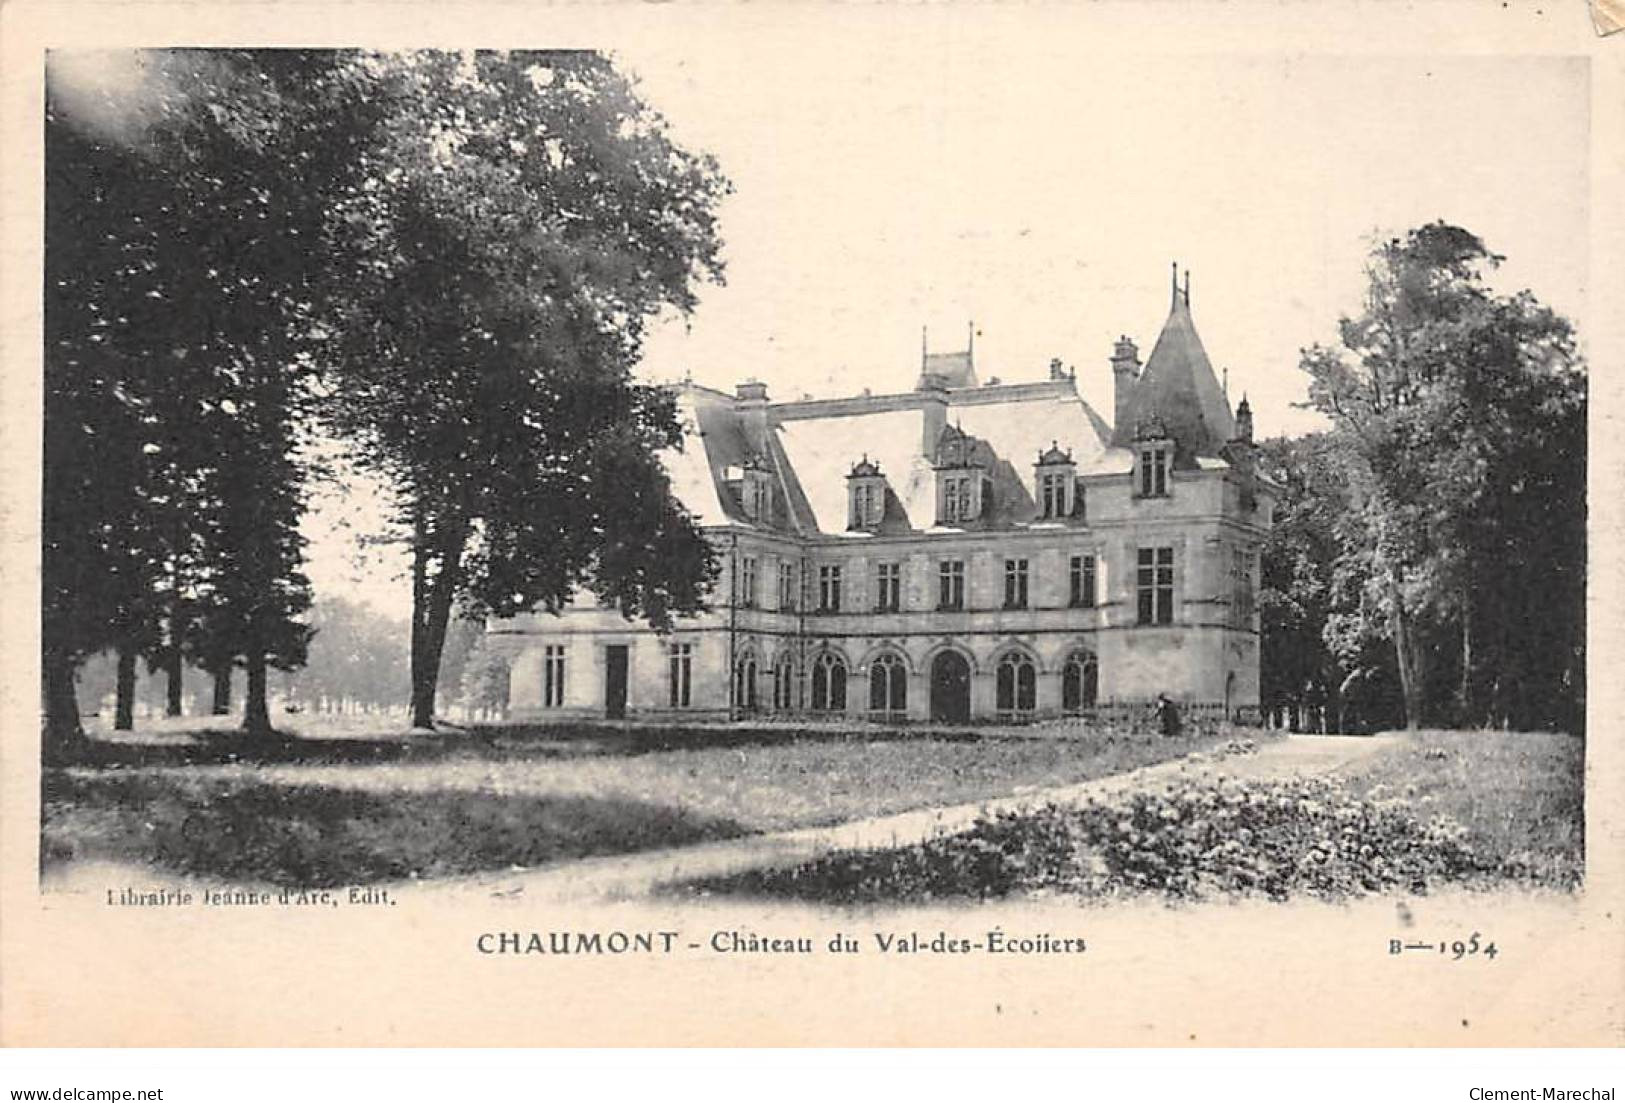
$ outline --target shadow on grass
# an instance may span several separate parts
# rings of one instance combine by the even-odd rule
[[[397,762],[431,762],[451,759],[500,761],[635,755],[683,749],[729,748],[797,743],[896,742],[930,739],[945,742],[975,742],[1002,737],[967,729],[826,728],[810,727],[694,727],[582,725],[492,725],[439,731],[429,736],[341,737],[304,736],[282,731],[271,737],[254,737],[233,729],[205,729],[192,732],[188,743],[156,743],[95,739],[87,742],[72,764],[85,767],[127,767],[254,764],[367,765]]]
[[[41,868],[84,857],[131,861],[182,874],[285,887],[326,887],[418,878],[427,879],[686,844],[747,834],[746,829],[729,820],[696,815],[683,809],[627,800],[577,796],[509,797],[494,793],[444,790],[381,795],[327,787],[259,782],[178,780],[171,776],[114,773],[81,777],[51,770],[42,781]]]

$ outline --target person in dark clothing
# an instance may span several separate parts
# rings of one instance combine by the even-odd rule
[[[1181,721],[1178,706],[1165,694],[1159,693],[1154,704],[1154,709],[1162,735],[1166,737],[1176,736],[1180,733]]]

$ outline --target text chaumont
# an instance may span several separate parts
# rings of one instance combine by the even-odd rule
[[[1553,1088],[1504,1090],[1479,1088],[1470,1089],[1469,1099],[1477,1103],[1520,1103],[1526,1101],[1582,1101],[1589,1103],[1611,1103],[1616,1097],[1614,1088],[1557,1089]]]
[[[668,954],[673,952],[679,932],[668,930],[625,931],[621,930],[601,931],[557,930],[521,932],[517,931],[481,933],[476,940],[476,949],[483,954],[528,955],[532,954],[577,955]]]

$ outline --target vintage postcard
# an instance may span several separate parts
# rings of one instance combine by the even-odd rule
[[[12,5],[4,9],[5,592],[0,1042],[52,1046],[1591,1046],[1623,1041],[1622,781],[1618,740],[1619,381],[1625,43],[1583,6],[1128,4],[1085,5]]]

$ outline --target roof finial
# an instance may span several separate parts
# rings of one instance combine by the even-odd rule
[[[1179,293],[1178,278],[1178,266],[1177,260],[1172,262],[1172,304],[1177,305]]]
[[[921,365],[923,371],[927,363],[927,326],[922,324],[921,333]]]
[[[967,357],[973,367],[974,364],[974,344],[975,330],[974,321],[970,320],[967,324],[968,328],[967,347]]]
[[[1188,309],[1190,303],[1190,273],[1187,266],[1184,279],[1184,301]]]
[[[1226,365],[1222,370],[1222,390],[1224,395],[1228,400],[1228,368]]]

